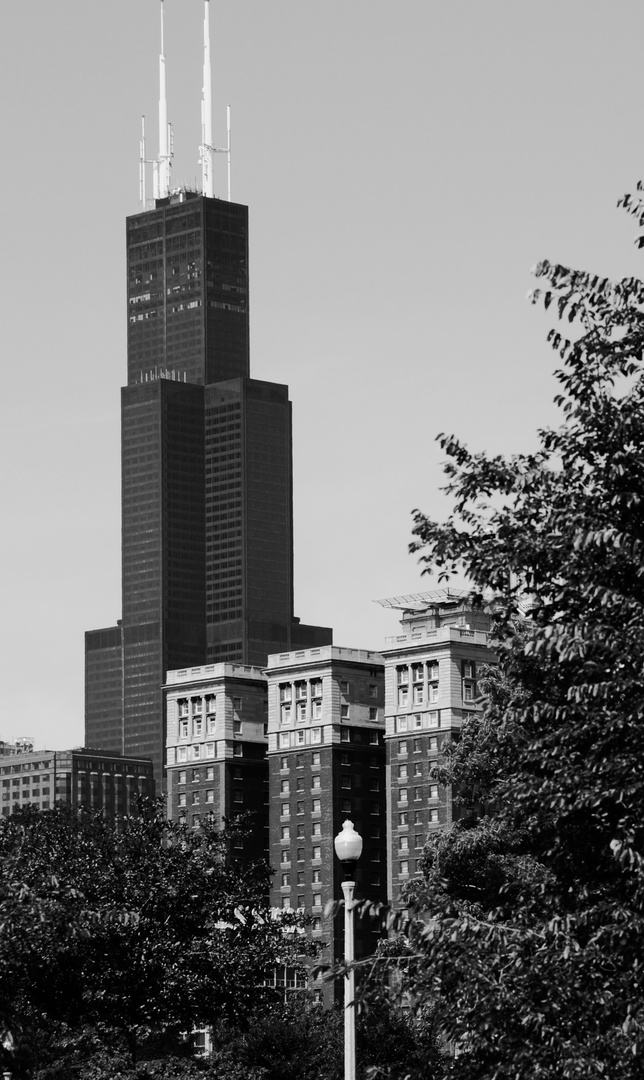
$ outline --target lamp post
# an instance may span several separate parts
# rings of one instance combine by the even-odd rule
[[[344,960],[349,969],[345,976],[344,999],[344,1080],[355,1080],[356,1074],[355,1018],[354,1000],[355,994],[355,972],[351,966],[355,958],[354,951],[354,896],[356,863],[361,854],[363,844],[362,839],[355,830],[351,821],[345,820],[341,831],[336,837],[334,843],[336,854],[343,867],[343,875],[342,888],[344,900]]]

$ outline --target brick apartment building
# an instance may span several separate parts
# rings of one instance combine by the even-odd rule
[[[466,591],[441,588],[435,591],[379,601],[384,606],[402,611],[401,633],[387,639],[382,652],[385,665],[385,692],[388,883],[387,892],[390,902],[398,904],[403,886],[418,872],[423,848],[431,832],[450,826],[455,813],[451,790],[441,786],[430,774],[445,741],[457,739],[462,725],[468,714],[482,709],[477,682],[482,666],[494,661],[495,655],[490,642],[490,615],[484,611],[473,610]]]

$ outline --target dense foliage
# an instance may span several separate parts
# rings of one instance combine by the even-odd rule
[[[571,330],[549,334],[559,357],[561,428],[539,432],[537,451],[508,458],[472,453],[454,437],[441,436],[454,512],[444,524],[416,512],[413,549],[442,580],[464,571],[480,604],[493,593],[499,666],[486,683],[487,703],[483,715],[469,722],[445,763],[446,777],[460,788],[465,817],[426,850],[424,884],[416,890],[415,916],[408,925],[402,986],[419,1003],[437,1001],[443,1027],[459,1051],[451,1070],[461,1080],[640,1078],[644,1071],[644,596],[644,285],[633,278],[615,283],[543,261],[535,270],[541,284],[531,298],[553,309]],[[622,202],[644,226],[644,204],[627,196]]]
[[[158,803],[150,803],[114,828],[99,813],[60,806],[52,811],[22,810],[0,822],[0,1036],[6,1043],[1,1065],[17,1080],[299,1080],[343,1080],[343,1012],[313,1005],[307,994],[288,996],[269,985],[274,967],[300,963],[305,953],[316,954],[302,932],[301,915],[267,908],[268,867],[261,865],[240,868],[225,858],[231,836],[205,823],[196,831],[166,820]],[[409,1019],[386,1006],[357,1017],[358,1079],[404,1080],[412,1068],[419,1080],[434,1080],[439,1059],[433,1027]],[[201,1026],[212,1030],[212,1053],[203,1059],[195,1056],[191,1033]]]
[[[11,1046],[4,1059],[18,1078],[60,1061],[65,1077],[92,1051],[125,1052],[130,1063],[153,1052],[181,1052],[194,1027],[225,1020],[238,1024],[254,1010],[274,1002],[274,991],[264,985],[267,972],[307,950],[306,940],[298,931],[299,915],[287,911],[277,916],[267,907],[268,869],[262,865],[240,868],[224,858],[229,837],[206,823],[196,831],[166,820],[158,804],[150,804],[114,829],[99,813],[60,807],[52,811],[21,810],[0,822],[0,1031]]]

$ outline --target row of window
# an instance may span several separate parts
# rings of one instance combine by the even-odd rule
[[[214,789],[207,789],[203,792],[197,789],[191,793],[191,805],[199,805],[203,793],[205,803],[214,803]],[[244,804],[244,793],[242,788],[235,788],[233,791],[233,804]],[[180,792],[178,795],[178,807],[186,807],[188,802],[188,797],[186,792]]]
[[[190,746],[180,746],[176,748],[176,762],[183,763],[189,760],[198,760],[211,758],[215,757],[215,742],[209,742],[202,744],[198,743]],[[232,747],[234,757],[243,757],[244,753],[243,748],[243,743],[239,742],[235,742]],[[172,757],[174,751],[171,747],[168,752],[168,766],[175,763]]]
[[[213,713],[206,718],[206,727],[205,732],[202,717],[194,717],[191,725],[189,719],[179,719],[179,739],[186,739],[190,737],[195,738],[201,737],[205,734],[210,735],[215,733],[216,727],[216,716]],[[242,734],[243,728],[241,720],[235,719],[233,722],[233,732],[236,734]],[[190,726],[192,730],[190,734]]]
[[[321,825],[320,821],[311,822],[311,837],[314,839],[322,835]],[[305,840],[305,825],[297,825],[296,834],[296,840]],[[290,851],[284,848],[281,853],[281,863],[290,862]],[[303,849],[298,849],[298,861],[304,861],[304,854]],[[282,839],[289,839],[289,837],[282,836]]]
[[[30,790],[26,789],[21,792],[21,799],[29,799],[44,796],[48,796],[50,793],[50,787],[43,787],[42,789],[38,788],[34,788]],[[16,801],[19,797],[19,792],[12,792],[6,791],[2,793],[2,802],[8,802],[12,800]]]
[[[321,813],[321,801],[318,797],[311,800],[311,813]],[[290,808],[288,803],[281,803],[281,817],[290,817]],[[296,813],[299,815],[305,812],[303,800],[296,803]]]
[[[22,786],[27,788],[31,785],[40,785],[49,783],[51,778],[51,774],[35,774],[27,776],[19,777],[11,779],[3,779],[1,783],[3,789]],[[89,777],[85,772],[77,772],[77,780],[79,785],[90,782],[95,786],[99,780],[99,773],[91,773]],[[113,778],[116,783],[123,778],[121,774],[116,774]],[[110,779],[113,774],[103,774],[102,779]],[[132,782],[135,778],[132,774],[128,774],[127,779]],[[63,779],[68,775],[64,773],[59,775],[59,779]],[[144,781],[148,778],[141,775],[138,780]],[[30,789],[35,792],[35,788]]]
[[[411,814],[406,811],[399,813],[399,827],[405,827],[410,824]],[[413,818],[411,822],[414,825],[420,825],[424,824],[424,820],[423,811],[416,810],[413,814]],[[439,818],[430,816],[429,820],[433,822]],[[436,813],[437,815],[437,810],[431,810],[429,815]]]
[[[402,764],[398,766],[398,780],[405,781],[411,776],[419,778],[423,776],[423,761],[416,761],[410,767],[406,764]],[[436,790],[436,795],[438,790],[437,785],[430,785],[430,791]],[[434,797],[432,794],[430,797]]]
[[[311,861],[321,861],[322,853],[321,845],[314,845],[311,850]],[[304,861],[305,858],[304,853],[304,849],[298,849],[297,856],[298,854],[298,861]],[[290,857],[286,861],[284,858],[284,852],[282,852],[281,862],[290,861]],[[282,832],[282,839],[288,839],[288,835],[285,837],[284,834],[285,830],[283,827]],[[286,833],[288,834],[288,827],[286,828]]]
[[[40,770],[52,768],[52,761],[41,761],[39,762],[30,762],[14,765],[4,765],[0,767],[0,774],[4,775],[27,772],[39,772]]]
[[[280,757],[280,770],[287,772],[294,764],[296,769],[303,769],[306,763],[305,758],[305,754],[296,754],[295,758],[291,757]],[[321,759],[319,750],[312,750],[310,756],[306,760],[310,760],[311,768],[317,768],[320,764]],[[340,753],[340,765],[346,766],[350,766],[354,764],[350,755],[346,750]],[[368,761],[371,770],[379,768],[381,761],[377,758],[375,754],[370,754]],[[371,739],[372,732],[366,732],[372,744],[377,741],[377,732],[372,733],[376,735],[376,739]],[[346,728],[340,733],[344,736]],[[343,741],[348,742],[345,738]]]
[[[178,795],[178,807],[187,807],[187,793],[181,791]],[[214,789],[207,789],[204,794],[204,801],[207,803],[214,803]],[[192,805],[196,805],[200,803],[201,799],[201,792],[198,790],[192,793],[191,801]]]
[[[282,725],[291,724],[294,715],[296,722],[300,723],[304,722],[309,718],[316,720],[322,720],[322,699],[315,699],[309,704],[305,701],[296,703],[294,712],[291,704],[282,704],[280,710],[280,721]],[[348,717],[348,711],[342,715]]]
[[[396,670],[397,696],[397,707],[407,707],[411,704],[418,705],[428,702],[435,703],[439,700],[439,662],[434,662],[412,664],[411,667],[404,665],[398,666]],[[462,661],[461,665],[462,685],[462,701],[472,701],[477,697],[476,682],[476,664],[472,661]]]
[[[311,766],[320,766],[321,762],[321,756],[319,751],[312,751],[310,757]],[[280,766],[281,770],[288,770],[293,761],[293,759],[289,757],[282,757],[280,760]],[[296,768],[303,768],[305,763],[303,754],[296,754],[294,761]]]
[[[208,766],[203,769],[196,768],[191,770],[191,782],[194,783],[202,782],[203,780],[210,781],[214,780],[214,766]],[[177,774],[177,783],[184,786],[187,782],[188,773],[187,770],[179,770]],[[243,773],[241,768],[234,768],[233,775],[233,779],[243,779]]]
[[[188,713],[197,714],[202,714],[204,710],[204,699],[201,697],[195,697],[191,699],[180,699],[177,701],[178,715],[181,717],[190,715]],[[216,699],[214,695],[209,695],[205,702],[205,708],[206,712],[215,712],[216,708]]]
[[[410,847],[410,838],[407,834],[399,836],[398,847],[399,851],[404,852],[408,851]],[[426,837],[424,833],[416,833],[414,836],[414,848],[424,848]]]
[[[396,681],[398,685],[413,684],[421,683],[425,681],[435,681],[439,680],[440,662],[435,660],[423,662],[416,662],[409,665],[398,665],[396,669]],[[471,660],[461,660],[461,675],[463,679],[476,680],[476,663]]]
[[[422,684],[414,685],[410,696],[409,686],[399,686],[397,694],[397,707],[409,707],[410,703],[414,705],[422,705],[426,700],[430,703],[436,703],[439,699],[439,686],[438,682],[431,682],[426,687]]]
[[[321,884],[322,880],[322,872],[320,868],[311,870],[310,878],[311,884]],[[291,875],[288,873],[281,873],[281,887],[285,888],[290,887],[290,883]],[[305,871],[298,871],[296,877],[296,884],[301,885],[305,884]]]
[[[310,787],[313,789],[319,789],[321,785],[321,779],[320,774],[314,774],[311,778]],[[290,785],[289,780],[282,780],[280,783],[280,791],[282,795],[289,794],[290,790]],[[303,776],[296,779],[296,792],[303,792],[305,788]]]
[[[30,785],[32,783],[36,784],[45,783],[50,781],[50,774],[37,774],[32,776],[25,776],[21,778],[15,778],[11,781],[7,779],[2,780],[2,787],[7,788],[10,786]]]
[[[322,698],[322,679],[315,679],[307,681],[303,680],[295,683],[281,683],[279,689],[281,703],[288,703],[292,702],[294,696],[297,701],[305,701],[309,699]]]
[[[193,718],[192,723],[186,718],[179,720],[179,738],[188,738],[190,734],[190,726],[192,729],[192,737],[201,737],[204,732],[204,726],[202,716],[197,716]],[[216,726],[216,716],[212,714],[207,717],[205,730],[207,734],[214,734]]]
[[[286,703],[311,700],[323,697],[323,685],[321,677],[308,680],[300,680],[293,683],[280,683],[279,687],[280,703]],[[340,680],[339,685],[340,693],[343,698],[349,698],[351,694],[351,686],[348,680]],[[372,682],[369,686],[369,697],[375,701],[378,697],[378,684]]]
[[[320,727],[311,729],[302,729],[294,731],[282,731],[279,735],[279,749],[286,749],[290,747],[303,746],[309,743],[314,744],[318,744],[322,742],[322,730]]]
[[[361,787],[361,776],[358,774],[353,776],[346,774],[341,776],[340,781],[340,786],[341,790],[352,790],[353,787],[358,791]],[[368,790],[373,793],[380,791],[380,781],[378,777],[369,777],[368,784]],[[319,774],[312,774],[309,786],[311,790],[319,790],[321,786],[321,778]],[[284,779],[280,783],[280,793],[282,797],[289,794],[291,790],[289,780]],[[297,778],[295,791],[298,795],[304,793],[305,789],[304,778]]]
[[[396,681],[398,686],[408,685],[410,681],[414,684],[422,683],[425,681],[438,681],[440,668],[438,661],[430,661],[426,663],[422,662],[413,663],[411,666],[405,665],[399,665],[396,669]]]
[[[408,756],[410,745],[414,754],[423,752],[422,741],[420,738],[415,738],[410,742],[407,740],[400,740],[398,743],[398,756]],[[436,752],[438,748],[438,742],[437,737],[430,737],[427,741],[427,748],[429,752]]]
[[[279,736],[279,748],[284,749],[311,744],[318,744],[322,742],[322,728],[308,728],[292,731],[280,731]],[[370,745],[378,745],[380,741],[378,731],[364,731],[342,727],[340,731],[340,738],[342,743],[366,743]]]
[[[409,716],[405,715],[397,717],[396,722],[396,731],[401,733],[426,728],[441,727],[441,713],[437,710],[433,710],[428,713]]]
[[[371,801],[369,804],[369,813],[379,818],[382,811],[382,807],[380,801]],[[288,842],[291,838],[291,832],[290,825],[282,825],[280,829],[280,838],[282,842]],[[351,814],[352,810],[352,804],[350,799],[341,800],[341,810],[343,814]],[[321,813],[320,800],[312,800],[312,813]],[[298,826],[297,833],[297,839],[304,837],[304,826]],[[314,821],[311,826],[313,835],[320,835],[316,827],[319,823]],[[298,814],[304,814],[304,807],[302,811],[298,810]],[[317,802],[318,806],[314,806]]]
[[[208,714],[215,714],[216,710],[216,696],[214,694],[203,696],[196,696],[189,699],[179,699],[177,703],[179,717],[198,716],[202,715],[204,711]],[[242,699],[239,697],[233,697],[233,707],[235,711],[241,711],[242,707]]]
[[[415,787],[413,790],[413,802],[423,802],[427,796],[425,787]],[[410,789],[406,787],[402,787],[398,789],[398,803],[409,803],[409,793]]]
[[[41,760],[39,761],[26,762],[19,764],[3,764],[0,768],[0,774],[4,776],[26,773],[38,773],[42,775],[41,771],[47,769],[51,769],[55,766],[53,760]],[[100,771],[104,773],[113,772],[121,773],[123,769],[123,763],[112,763],[104,762],[100,764]],[[95,774],[99,771],[99,763],[85,759],[83,762],[84,768]],[[47,775],[42,779],[50,779]]]

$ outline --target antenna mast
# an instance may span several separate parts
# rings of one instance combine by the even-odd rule
[[[230,106],[227,107],[227,146],[222,148],[215,147],[213,143],[212,122],[212,76],[210,30],[210,5],[209,0],[204,0],[204,50],[202,100],[201,112],[202,126],[202,143],[200,147],[199,161],[202,167],[202,192],[207,197],[214,197],[214,153],[227,153],[227,162],[228,202],[231,198],[230,170],[231,150],[230,123]]]
[[[231,113],[230,104],[227,107],[227,198],[230,203],[231,200]]]
[[[161,50],[159,58],[159,155],[154,168],[154,198],[164,198],[168,196],[170,191],[170,178],[172,151],[172,136],[167,117],[166,77],[166,69],[164,45],[164,0],[161,0]]]
[[[213,152],[212,113],[212,77],[210,31],[210,7],[209,0],[205,0],[204,7],[204,41],[202,103],[202,143],[200,156],[202,168],[202,190],[204,195],[208,197],[214,197]]]

